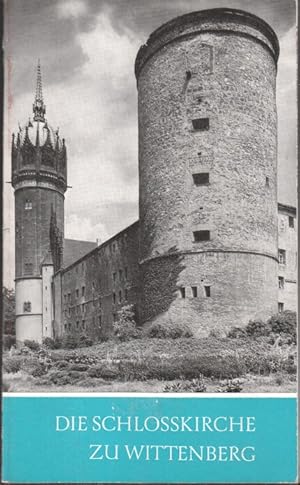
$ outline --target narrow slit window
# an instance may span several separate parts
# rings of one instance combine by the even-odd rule
[[[209,129],[209,118],[200,118],[196,119],[193,119],[192,121],[193,129],[199,131],[205,131]]]
[[[117,303],[116,302],[116,295],[117,294],[113,293],[113,304]]]
[[[123,302],[122,301],[122,292],[120,289],[119,294],[119,303]]]
[[[210,231],[206,230],[201,230],[199,231],[194,231],[193,234],[194,238],[194,242],[210,241]]]
[[[209,286],[204,286],[205,294],[206,297],[210,297],[211,295],[211,287]]]
[[[85,286],[82,286],[82,296],[85,296]]]
[[[282,264],[286,264],[286,251],[282,249],[279,249],[278,251],[278,255],[279,263]]]
[[[128,298],[128,289],[125,289],[125,299],[127,302]]]
[[[278,279],[279,289],[284,289],[284,277],[279,277]]]
[[[185,287],[181,287],[180,290],[180,295],[182,299],[183,297],[183,300],[186,296],[186,292]]]
[[[284,303],[280,302],[278,304],[278,312],[281,313],[284,311]]]
[[[192,292],[193,298],[196,298],[198,295],[198,290],[196,286],[193,286],[192,288]]]
[[[269,187],[270,186],[270,182],[269,177],[266,177],[266,187]]]
[[[33,272],[33,264],[31,263],[25,263],[24,268],[24,274],[27,275],[31,275]]]
[[[192,175],[193,177],[194,184],[197,186],[209,184],[209,173],[197,173]]]

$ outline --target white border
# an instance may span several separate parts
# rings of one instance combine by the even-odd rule
[[[30,393],[26,392],[3,392],[2,397],[9,398],[35,397],[33,398],[45,397],[49,398],[54,397],[67,397],[110,398],[166,398],[191,398],[193,399],[198,398],[202,399],[209,398],[285,398],[298,398],[298,393],[138,393],[130,392],[126,393],[110,392],[103,393],[99,392],[50,392],[52,393],[44,392],[34,392]]]

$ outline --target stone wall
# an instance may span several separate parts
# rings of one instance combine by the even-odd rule
[[[218,18],[203,18],[197,14],[172,21],[156,31],[137,55],[136,70],[138,87],[139,133],[140,214],[140,258],[143,283],[143,322],[152,318],[159,307],[174,320],[182,320],[178,301],[181,285],[201,287],[202,275],[216,287],[214,295],[206,300],[201,290],[196,299],[185,299],[185,319],[208,327],[212,320],[219,322],[220,318],[229,325],[245,323],[249,316],[264,316],[277,311],[277,237],[277,118],[275,101],[277,45],[262,25],[251,25],[241,16],[232,15],[230,19]],[[195,183],[193,175],[208,174],[208,182],[199,185]],[[209,231],[209,240],[196,241],[194,232]],[[162,305],[162,294],[168,295],[168,305]],[[168,269],[174,279],[169,290]],[[160,292],[156,286],[161,281]]]
[[[16,277],[41,276],[41,264],[48,252],[50,247],[50,235],[49,237],[51,214],[51,206],[56,214],[57,225],[63,236],[64,230],[64,196],[59,192],[52,189],[37,187],[26,187],[15,191],[15,242],[16,266],[15,273]]]
[[[117,318],[117,312],[125,305],[133,304],[138,314],[139,273],[138,264],[138,223],[135,223],[86,255],[67,268],[57,273],[54,279],[54,287],[55,301],[60,297],[59,292],[61,292],[61,315],[55,314],[56,325],[58,336],[67,333],[73,334],[84,333],[96,340],[111,334],[113,321]]]
[[[278,302],[279,310],[290,310],[297,311],[297,228],[296,209],[287,205],[279,204],[278,209],[278,214],[279,252],[284,251],[279,260],[278,281],[279,290],[278,293]]]

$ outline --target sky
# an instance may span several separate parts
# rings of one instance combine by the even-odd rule
[[[258,15],[269,23],[278,35],[281,49],[278,67],[277,86],[278,130],[278,189],[280,202],[292,205],[296,204],[296,7],[295,0],[67,0],[6,0],[5,15],[5,115],[4,138],[4,182],[11,180],[10,157],[11,134],[18,131],[18,123],[24,124],[31,115],[35,89],[37,58],[41,61],[46,118],[51,126],[60,128],[60,135],[66,139],[68,158],[68,185],[73,186],[66,192],[65,209],[65,237],[102,242],[138,219],[138,152],[137,97],[134,63],[138,48],[145,43],[150,33],[163,23],[179,15],[206,8],[227,7],[242,9]],[[14,207],[13,190],[9,184],[4,183],[4,239],[4,285],[12,288],[14,275]]]

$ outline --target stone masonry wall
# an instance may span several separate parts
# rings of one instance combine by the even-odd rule
[[[138,72],[140,199],[140,258],[145,289],[143,299],[143,321],[153,317],[150,309],[160,306],[159,292],[150,290],[161,278],[163,294],[164,283],[154,258],[160,257],[164,274],[170,261],[169,252],[176,254],[181,268],[173,284],[179,288],[182,277],[188,285],[200,285],[202,271],[217,286],[218,304],[213,297],[204,302],[185,301],[185,318],[194,321],[201,319],[204,326],[221,315],[228,324],[240,324],[254,314],[274,313],[277,309],[277,289],[275,284],[277,272],[277,121],[275,97],[276,83],[276,64],[267,39],[263,40],[261,32],[253,39],[254,31],[243,25],[240,33],[236,23],[234,33],[230,31],[231,25],[221,25],[229,31],[219,32],[220,25],[210,25],[210,32],[201,32],[201,24],[196,32],[185,35],[185,25],[181,26],[180,37],[173,36],[166,45],[157,41],[159,47],[151,53]],[[170,302],[168,312],[176,320],[181,318],[174,292],[174,299]],[[209,182],[199,186],[194,183],[192,174],[209,173]],[[194,242],[194,231],[210,231],[210,241]],[[194,129],[193,120],[208,119],[209,127],[203,130]],[[261,277],[261,268],[269,268],[269,275]],[[243,282],[235,271],[243,267]],[[210,264],[204,263],[203,258],[209,258]],[[155,281],[151,281],[151,273],[155,274]],[[170,273],[176,271],[171,263]],[[226,265],[223,258],[227,250]],[[203,255],[206,251],[214,257]],[[200,314],[202,306],[206,312]],[[151,41],[147,48],[151,51]]]
[[[138,223],[135,223],[86,255],[70,266],[57,274],[54,279],[54,285],[59,286],[61,278],[61,296],[62,302],[60,322],[56,314],[56,323],[59,335],[67,333],[73,334],[80,333],[85,333],[95,340],[108,336],[112,331],[112,323],[117,317],[117,311],[125,305],[133,304],[137,313],[138,311],[139,272],[138,267]]]
[[[41,276],[41,264],[49,249],[50,239],[49,235],[51,214],[51,205],[56,213],[57,224],[62,234],[64,233],[64,196],[57,191],[44,188],[34,187],[29,187],[20,189],[15,192],[15,227],[16,235],[15,240],[16,268],[15,272],[16,278],[26,276]],[[32,271],[26,270],[25,264],[32,265]],[[26,203],[31,205],[32,209],[27,209]]]

